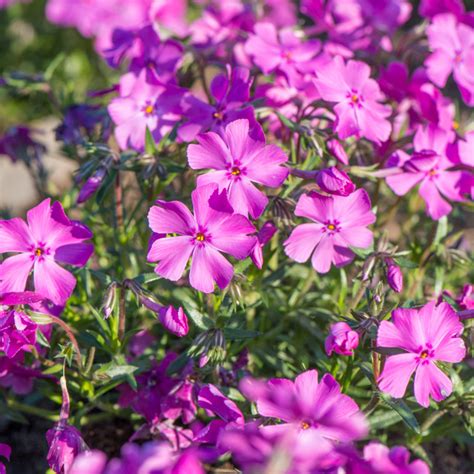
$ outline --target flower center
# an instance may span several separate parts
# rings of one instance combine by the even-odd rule
[[[217,119],[218,120],[223,120],[224,116],[222,112],[218,111],[217,111],[213,113],[213,118]]]
[[[460,51],[456,51],[455,57],[454,60],[455,63],[459,63],[462,62],[462,52]]]
[[[145,107],[144,111],[146,115],[150,115],[153,114],[154,110],[154,106],[150,104]]]
[[[329,224],[327,227],[328,229],[332,231],[336,229],[335,225],[333,224]]]
[[[302,421],[300,426],[301,428],[301,429],[305,430],[309,429],[311,425],[307,422],[306,421]]]
[[[35,256],[40,257],[44,254],[44,250],[40,248],[36,248],[34,251]]]
[[[428,351],[426,350],[425,350],[420,354],[420,358],[422,359],[426,359],[429,355]]]
[[[199,232],[198,232],[195,237],[196,241],[202,242],[205,241],[205,235],[203,233]]]
[[[352,94],[351,99],[352,103],[357,104],[359,101],[359,96],[356,94]]]
[[[452,124],[452,128],[455,130],[458,130],[460,125],[458,121],[454,120],[453,120]]]
[[[232,166],[231,173],[232,175],[237,176],[241,174],[241,170],[238,167],[234,166],[233,168]]]

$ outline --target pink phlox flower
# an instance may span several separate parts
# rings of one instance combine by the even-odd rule
[[[63,306],[72,293],[76,283],[75,277],[58,264],[66,264],[78,267],[82,267],[86,264],[93,252],[93,245],[84,242],[92,237],[91,231],[81,223],[72,221],[67,217],[60,203],[56,202],[51,205],[50,199],[46,199],[38,205],[27,212],[27,222],[20,218],[0,221],[0,253],[16,253],[16,255],[6,258],[0,265],[0,292],[21,292],[25,290],[30,273],[33,269],[33,278],[34,288],[37,293],[51,301],[56,305]]]
[[[348,396],[341,393],[339,383],[329,374],[325,374],[319,382],[317,370],[309,370],[297,376],[294,382],[287,379],[272,379],[265,383],[260,381],[247,378],[242,381],[240,388],[246,397],[256,402],[258,411],[261,416],[283,420],[282,423],[262,426],[262,430],[282,434],[289,430],[297,430],[300,436],[311,436],[315,434],[335,442],[344,442],[362,438],[367,432],[367,423],[357,404]]]
[[[460,336],[463,326],[454,310],[446,303],[436,305],[433,301],[418,310],[399,308],[392,313],[392,321],[381,321],[377,336],[377,347],[401,349],[405,353],[388,356],[378,381],[379,389],[396,398],[400,398],[404,396],[411,375],[415,373],[414,387],[415,397],[418,403],[428,408],[430,395],[435,401],[441,401],[450,395],[452,391],[452,382],[437,365],[437,361],[452,363],[460,362],[465,356],[466,352],[464,342]]]
[[[373,240],[373,233],[366,227],[375,222],[376,216],[371,210],[371,201],[365,190],[358,189],[348,196],[323,196],[316,193],[301,196],[295,210],[295,215],[310,219],[314,223],[305,223],[297,226],[292,232],[290,236],[284,243],[286,254],[295,261],[302,263],[311,258],[313,268],[320,273],[327,273],[333,263],[337,268],[349,264],[355,256],[350,247],[363,248],[369,248]]]
[[[204,169],[209,168],[216,170],[199,176],[197,180],[198,187],[214,183],[218,185],[220,191],[226,190],[229,201],[235,212],[256,219],[262,214],[268,202],[267,198],[253,183],[273,187],[279,187],[284,181],[288,174],[288,169],[282,166],[288,159],[282,149],[275,145],[267,145],[264,141],[254,140],[250,135],[250,123],[246,120],[237,120],[227,125],[221,137],[213,131],[197,137],[198,144],[189,144],[187,153],[189,166],[194,169]]]
[[[176,282],[182,277],[188,260],[192,258],[189,279],[192,287],[205,293],[212,293],[215,284],[223,290],[230,282],[233,275],[233,266],[221,253],[226,253],[238,259],[244,259],[249,255],[255,244],[255,237],[248,235],[255,232],[255,228],[243,215],[235,214],[227,198],[225,189],[220,194],[217,185],[210,184],[196,188],[191,195],[195,214],[191,213],[185,205],[178,201],[167,202],[160,200],[150,209],[148,218],[151,229],[158,234],[177,234],[156,239],[152,244],[147,259],[152,262],[158,262],[154,272],[165,278]]]
[[[317,76],[314,82],[322,98],[329,102],[335,103],[334,110],[337,117],[335,129],[341,139],[347,138],[354,135],[379,143],[389,139],[391,131],[391,124],[387,119],[391,112],[391,108],[380,103],[384,98],[376,81],[370,78],[370,67],[363,62],[350,60],[346,64],[340,56],[337,56],[316,70]]]
[[[429,127],[420,127],[415,134],[414,143],[414,153],[410,156],[401,150],[389,160],[388,165],[396,165],[400,171],[387,177],[386,181],[389,187],[399,196],[406,194],[410,189],[420,183],[419,192],[426,204],[428,214],[432,219],[437,220],[451,212],[452,208],[445,198],[455,201],[464,201],[463,195],[464,183],[466,179],[466,172],[450,170],[456,164],[447,157],[448,135],[440,129]]]
[[[257,241],[251,254],[251,258],[253,262],[257,267],[257,268],[261,269],[263,265],[263,249],[266,244],[270,241],[273,236],[278,230],[274,223],[271,221],[266,221],[263,225],[258,232],[257,237]]]
[[[308,65],[316,56],[320,52],[321,44],[318,40],[310,40],[303,42],[295,33],[291,28],[284,28],[278,31],[274,24],[262,22],[258,23],[254,26],[254,34],[251,34],[245,45],[245,50],[253,59],[256,65],[261,68],[266,75],[276,71],[280,72],[286,75],[290,83],[293,81],[298,81],[301,73],[306,71]]]
[[[180,103],[183,93],[182,89],[170,84],[165,85],[159,82],[147,83],[146,70],[142,70],[138,77],[129,72],[120,79],[120,97],[114,98],[108,106],[108,110],[116,126],[115,133],[116,140],[122,149],[132,148],[138,151],[143,151],[145,143],[146,131],[148,127],[155,142],[159,142],[164,136],[172,130],[180,118]]]
[[[474,28],[458,22],[455,16],[449,13],[443,13],[435,16],[427,30],[427,34],[430,48],[433,52],[425,61],[429,78],[439,87],[445,87],[448,78],[452,72],[454,80],[457,84],[464,102],[468,105],[474,105]]]

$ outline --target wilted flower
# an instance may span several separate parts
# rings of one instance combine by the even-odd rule
[[[346,322],[339,322],[331,325],[329,333],[325,341],[325,349],[328,356],[331,356],[332,352],[342,355],[353,355],[354,351],[353,350],[359,345],[359,336],[357,332],[353,330]]]
[[[216,183],[221,191],[225,189],[230,203],[236,213],[257,219],[263,212],[268,202],[267,198],[253,183],[264,185],[270,187],[278,187],[285,181],[289,171],[281,165],[287,161],[287,157],[283,150],[275,145],[266,145],[264,141],[253,140],[249,135],[249,121],[241,119],[233,122],[226,126],[222,137],[212,132],[197,136],[198,144],[192,144],[188,146],[188,162],[191,168],[199,170],[209,168],[216,170],[199,176],[196,185],[201,186]]]
[[[436,360],[451,363],[459,362],[465,357],[466,351],[463,340],[460,336],[463,326],[454,310],[446,303],[441,303],[437,307],[433,301],[419,309],[410,309],[398,308],[392,314],[393,322],[382,321],[379,327],[377,338],[377,346],[384,348],[398,348],[404,351],[402,354],[392,355],[387,358],[378,381],[379,388],[396,398],[401,398],[405,393],[411,375],[415,372],[414,389],[416,401],[424,407],[429,407],[429,396],[440,402],[452,393],[452,382],[437,365]]]
[[[190,284],[199,291],[209,293],[213,291],[215,283],[222,289],[228,285],[233,275],[233,266],[222,256],[221,252],[228,253],[238,259],[244,259],[249,255],[255,243],[255,237],[248,235],[256,231],[253,226],[243,215],[235,214],[227,199],[225,190],[219,194],[217,185],[210,184],[193,190],[192,196],[194,215],[179,201],[168,202],[159,200],[150,210],[148,218],[150,226],[155,233],[164,235],[174,233],[179,235],[175,237],[162,237],[154,240],[148,254],[148,261],[159,262],[154,272],[173,281],[180,279],[191,256]]]
[[[349,247],[368,248],[373,240],[373,233],[366,227],[375,221],[375,216],[371,209],[370,199],[365,190],[359,189],[346,197],[338,196],[327,197],[314,193],[301,196],[295,210],[296,215],[311,219],[314,223],[307,223],[297,226],[285,242],[285,252],[289,257],[298,262],[305,262],[312,256],[312,265],[317,272],[324,273],[328,272],[332,264],[340,267],[349,264],[354,258],[354,254]]]
[[[25,290],[29,274],[33,269],[34,287],[36,292],[59,306],[63,306],[72,293],[76,283],[75,277],[70,273],[57,264],[63,263],[83,268],[93,252],[93,245],[84,242],[92,237],[92,233],[86,226],[67,217],[60,203],[56,202],[51,205],[50,199],[46,199],[38,205],[27,212],[27,224],[22,218],[15,218],[8,220],[0,220],[0,253],[20,252],[16,255],[5,259],[0,265],[0,292],[20,292]]]

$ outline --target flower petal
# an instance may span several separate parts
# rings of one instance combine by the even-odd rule
[[[289,257],[296,261],[301,263],[307,261],[320,241],[323,236],[322,227],[320,224],[312,224],[308,223],[299,225],[295,228],[293,230],[289,238],[284,242],[285,252]]]
[[[435,401],[440,401],[448,397],[452,392],[452,382],[432,361],[426,361],[418,366],[415,377],[414,386],[415,397],[418,403],[426,408],[430,405],[429,397],[431,396]]]
[[[58,265],[52,259],[46,258],[40,261],[36,261],[34,267],[34,279],[35,291],[43,295],[54,303],[61,306],[64,305],[67,300],[71,295],[76,284],[76,279],[72,274]]]
[[[186,234],[196,227],[192,214],[184,204],[178,201],[173,201],[169,202],[163,201],[157,201],[156,205],[151,207],[148,216],[149,225],[154,232],[164,234],[171,233]]]
[[[29,274],[33,266],[33,260],[31,254],[22,253],[5,259],[0,265],[0,293],[15,292],[21,292],[25,290],[26,285]]]
[[[29,230],[25,222],[20,218],[14,218],[12,219],[0,221],[0,253],[9,252],[24,252],[29,250],[33,244],[29,232]]]
[[[155,271],[156,273],[172,281],[177,281],[183,274],[187,263],[190,257],[194,247],[192,241],[192,237],[186,236],[177,236],[179,237],[157,238],[152,244],[147,256],[147,261],[158,262]]]
[[[417,355],[409,353],[410,354],[399,354],[388,357],[384,365],[382,373],[378,380],[378,385],[381,390],[389,394],[395,398],[401,398],[405,394],[407,386],[411,376],[417,367],[416,356]]]

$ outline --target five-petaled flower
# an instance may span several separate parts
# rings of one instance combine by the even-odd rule
[[[415,372],[414,386],[415,398],[420,405],[428,408],[430,395],[435,401],[441,401],[450,395],[452,391],[452,382],[437,365],[437,361],[452,363],[460,362],[465,356],[466,351],[464,342],[460,336],[463,326],[458,316],[449,304],[443,302],[437,306],[433,301],[418,309],[397,308],[392,314],[392,322],[382,321],[379,327],[377,337],[377,346],[384,348],[398,348],[406,352],[400,354],[392,355],[387,358],[378,381],[379,388],[396,398],[400,398],[404,396],[411,375]]]
[[[375,222],[375,215],[371,210],[370,198],[365,190],[359,189],[346,197],[340,196],[323,196],[316,193],[301,196],[294,211],[296,215],[311,219],[315,223],[305,223],[297,226],[293,231],[288,239],[284,242],[286,255],[298,262],[305,262],[312,256],[312,266],[319,274],[328,272],[332,264],[340,267],[349,264],[355,257],[350,247],[367,248],[372,244],[374,234],[366,227]]]
[[[93,251],[93,244],[83,242],[93,237],[91,231],[84,225],[68,218],[59,202],[55,202],[51,205],[50,199],[46,199],[38,205],[27,212],[27,222],[20,218],[15,218],[8,220],[0,220],[0,253],[18,253],[5,259],[0,265],[0,292],[21,292],[25,290],[30,272],[33,270],[33,279],[35,291],[56,305],[63,306],[75,287],[76,279],[71,273],[61,267],[59,263],[82,267],[86,264]]]
[[[149,261],[158,262],[154,272],[170,280],[175,281],[181,278],[188,260],[192,257],[189,277],[191,286],[202,292],[209,293],[213,291],[215,282],[223,290],[230,282],[233,275],[233,266],[220,252],[227,253],[240,260],[248,257],[256,242],[256,238],[249,235],[255,232],[255,228],[243,215],[235,214],[227,198],[225,189],[219,194],[217,185],[210,184],[196,188],[191,195],[195,214],[191,213],[185,205],[178,201],[169,202],[158,200],[149,212],[148,218],[151,229],[158,235],[151,244],[148,256]]]

